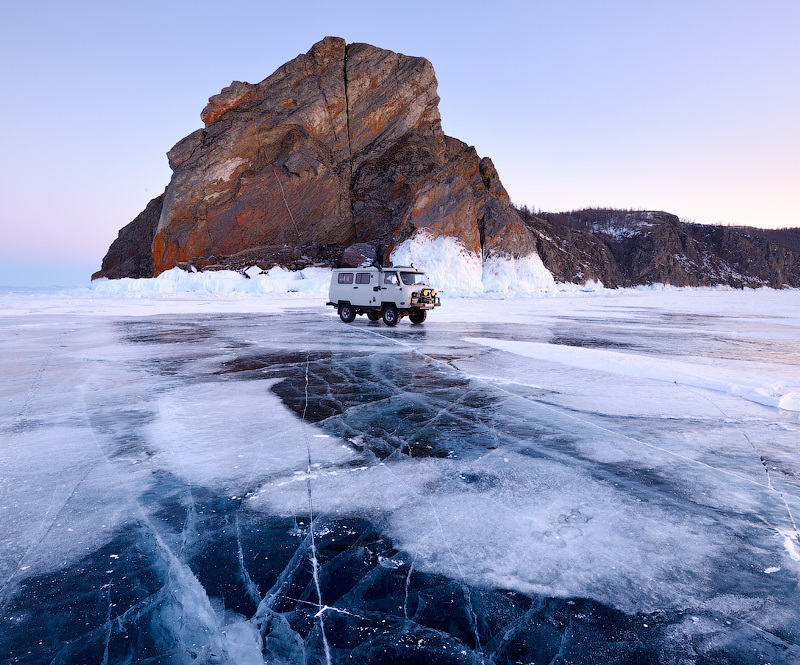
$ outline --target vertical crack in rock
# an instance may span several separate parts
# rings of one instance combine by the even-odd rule
[[[345,97],[345,113],[348,144],[348,164],[349,178],[347,192],[348,190],[349,207],[355,241],[359,242],[359,236],[353,207],[354,203],[353,198],[353,188],[354,184],[353,171],[353,163],[350,120],[349,93],[347,63],[348,65],[348,56],[349,44],[345,48],[343,68],[344,89]]]
[[[282,198],[287,211],[289,215],[296,233],[297,233],[298,241],[302,244],[302,235],[298,227],[294,217],[292,213],[288,202],[286,198],[285,191],[275,168],[274,164],[272,164],[272,170],[275,178],[279,186]]]
[[[485,256],[485,224],[484,217],[480,215],[477,219],[479,239],[481,258],[481,263],[482,265],[486,257]]]

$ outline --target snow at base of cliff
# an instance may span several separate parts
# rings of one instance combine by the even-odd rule
[[[391,255],[393,265],[408,265],[412,263],[426,271],[433,286],[445,293],[464,295],[477,295],[490,292],[504,295],[525,294],[557,290],[559,286],[536,253],[517,259],[510,257],[492,257],[482,261],[480,256],[467,251],[456,239],[448,236],[433,237],[426,233],[420,232],[398,246]]]
[[[602,284],[590,282],[585,285],[557,284],[536,253],[519,259],[511,257],[492,257],[482,262],[481,257],[469,252],[454,238],[443,236],[435,238],[425,233],[419,233],[395,249],[391,257],[394,265],[414,265],[426,272],[432,286],[441,293],[450,296],[468,297],[489,294],[501,296],[524,296],[548,292],[603,289]],[[268,294],[293,293],[326,297],[329,288],[331,269],[313,266],[297,272],[276,266],[265,272],[255,266],[241,273],[233,271],[189,272],[174,268],[150,279],[98,279],[90,287],[99,293],[132,295],[137,294]]]

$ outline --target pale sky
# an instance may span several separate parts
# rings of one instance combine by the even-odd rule
[[[3,2],[0,28],[2,145],[0,219],[0,285],[86,283],[115,237],[170,182],[166,153],[181,138],[203,125],[198,117],[208,98],[235,80],[257,82],[325,36],[332,35],[430,59],[437,73],[444,131],[476,147],[480,156],[491,156],[514,203],[549,211],[605,206],[663,210],[697,222],[779,227],[800,225],[800,3],[796,0],[734,0],[486,2],[270,2],[263,0],[215,2]]]

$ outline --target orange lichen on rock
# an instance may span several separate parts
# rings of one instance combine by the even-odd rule
[[[219,94],[211,97],[208,104],[201,113],[201,119],[204,123],[206,127],[215,122],[224,114],[240,105],[242,102],[255,99],[256,94],[253,86],[235,80],[231,85],[226,88]]]
[[[159,274],[176,266],[179,262],[184,261],[188,258],[178,245],[177,243],[170,242],[165,238],[163,234],[156,233],[153,242],[153,257],[152,259],[154,276],[158,276]]]

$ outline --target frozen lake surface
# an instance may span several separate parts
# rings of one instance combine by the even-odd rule
[[[0,663],[799,663],[800,643],[800,292],[677,290],[603,292],[522,299],[446,299],[421,327],[404,320],[394,329],[361,317],[348,326],[312,295],[187,295],[113,296],[87,291],[0,295],[0,585]]]

